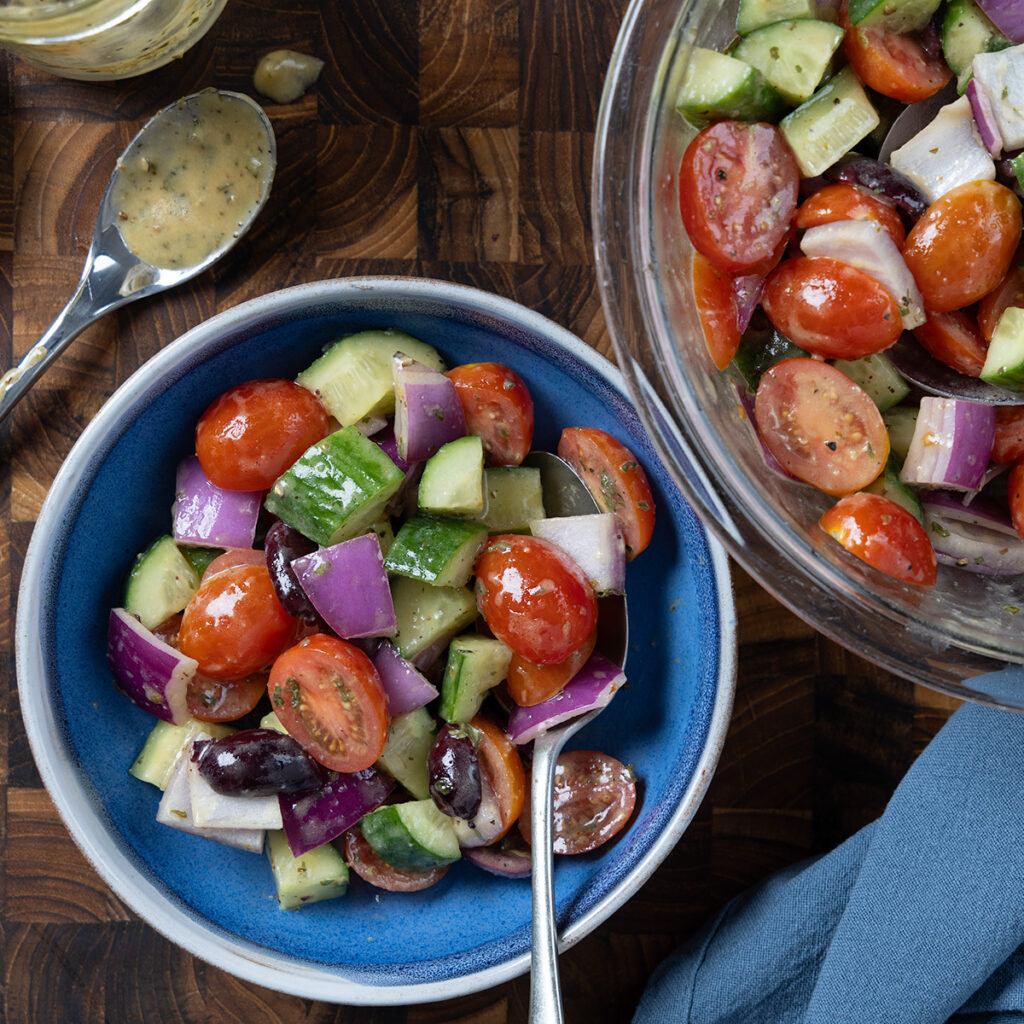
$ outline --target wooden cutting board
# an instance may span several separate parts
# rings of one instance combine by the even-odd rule
[[[256,227],[224,264],[170,295],[126,308],[85,331],[0,430],[0,784],[5,815],[0,833],[0,939],[4,953],[0,1018],[19,1024],[116,1021],[205,1022],[498,1022],[527,1020],[528,978],[444,1003],[379,1011],[317,1004],[249,985],[191,958],[139,920],[111,894],[74,846],[41,785],[19,716],[13,652],[13,620],[21,561],[48,485],[75,439],[112,390],[165,343],[217,311],[278,287],[347,274],[426,275],[474,285],[520,301],[573,331],[604,354],[612,354],[596,284],[589,216],[590,163],[603,76],[625,7],[624,0],[323,0],[280,0],[276,5],[232,0],[204,41],[172,66],[120,84],[85,84],[57,79],[0,54],[0,370],[29,349],[74,290],[90,240],[95,212],[118,153],[149,114],[179,96],[210,85],[252,93],[251,73],[262,53],[284,45],[326,60],[319,84],[297,103],[268,107],[278,136],[280,165],[272,196]],[[566,1011],[570,1021],[626,1021],[653,967],[734,894],[778,868],[830,847],[879,814],[902,773],[954,704],[876,669],[818,636],[737,570],[740,664],[735,712],[721,765],[695,821],[674,852],[631,902],[561,958]]]

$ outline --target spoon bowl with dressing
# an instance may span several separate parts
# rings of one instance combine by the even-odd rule
[[[243,94],[209,89],[181,98],[157,113],[144,125],[119,158],[101,203],[83,273],[74,295],[41,338],[15,367],[0,376],[0,423],[65,347],[87,326],[118,307],[175,286],[195,277],[227,253],[247,230],[266,202],[276,169],[276,141],[269,119],[258,104]]]

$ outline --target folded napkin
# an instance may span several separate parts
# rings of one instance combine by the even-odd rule
[[[703,931],[656,970],[636,1012],[633,1024],[911,1024],[1024,1022],[1024,715],[965,703],[954,714],[908,772],[880,818],[827,855],[792,867],[732,901]],[[1024,668],[1015,666],[996,674],[999,684],[1024,692]]]

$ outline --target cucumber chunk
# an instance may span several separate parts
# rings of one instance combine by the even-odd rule
[[[265,508],[321,546],[329,546],[357,536],[373,527],[384,515],[386,505],[402,484],[403,474],[378,445],[350,426],[329,435],[311,447],[275,482],[265,498]]]
[[[280,830],[267,832],[266,851],[274,878],[278,901],[283,910],[295,909],[304,905],[342,896],[347,891],[349,874],[344,858],[329,842],[296,857],[292,854],[284,832]]]
[[[769,84],[791,105],[796,106],[810,98],[821,82],[844,35],[843,29],[829,22],[815,19],[792,19],[773,23],[755,31],[740,42],[732,52],[734,57],[747,63],[761,72]]]
[[[889,358],[883,353],[877,353],[853,360],[835,360],[832,364],[867,392],[882,413],[896,405],[909,395],[911,387]]]
[[[903,405],[897,405],[884,412],[883,417],[890,440],[890,459],[894,464],[897,470],[901,467],[906,458],[915,432],[918,409],[914,407]]]
[[[545,517],[540,469],[528,466],[486,467],[484,471],[485,510],[481,518],[491,533],[528,532],[530,520]]]
[[[749,121],[775,121],[785,111],[786,105],[782,98],[757,69],[734,57],[701,47],[694,47],[676,101],[677,109],[698,128],[722,118]]]
[[[742,37],[766,25],[779,21],[801,18],[826,19],[835,18],[835,5],[817,0],[740,0],[737,12],[736,33]]]
[[[501,641],[490,637],[470,634],[456,637],[451,642],[441,687],[440,717],[450,723],[467,722],[477,714],[488,691],[506,678],[513,652]]]
[[[424,706],[392,718],[387,741],[377,763],[417,799],[429,799],[429,780],[427,766],[427,758],[436,734],[436,723]]]
[[[457,861],[461,855],[452,819],[442,813],[431,798],[381,807],[364,816],[360,824],[363,836],[379,856],[394,867],[409,870],[426,870]]]
[[[805,177],[812,177],[821,173],[849,151],[879,124],[880,119],[852,69],[847,66],[830,79],[808,100],[781,120],[779,127],[794,153],[801,171]]]
[[[992,336],[980,376],[982,380],[1016,391],[1024,391],[1024,308],[1010,306],[1005,309],[998,321]]]
[[[941,0],[849,0],[849,16],[853,25],[866,28],[878,28],[897,33],[904,33],[918,31],[926,26],[939,7]]]
[[[204,733],[216,739],[229,735],[236,731],[233,727],[222,724],[190,720],[180,726],[159,719],[148,736],[140,752],[129,769],[129,773],[136,778],[165,790],[179,755],[198,733]]]
[[[402,656],[413,663],[419,655],[426,655],[432,650],[447,644],[451,638],[469,626],[478,617],[474,594],[466,587],[440,587],[411,577],[397,576],[392,581],[392,595],[397,626],[392,640]]]
[[[390,415],[395,409],[392,357],[397,352],[402,352],[419,362],[439,371],[445,368],[439,353],[431,346],[401,331],[388,329],[365,331],[342,338],[297,377],[297,382],[318,396],[328,411],[343,426],[348,426],[369,418]]]
[[[419,579],[437,586],[465,586],[472,574],[475,560],[487,540],[488,528],[484,523],[458,519],[415,516],[402,523],[384,562],[387,572]]]
[[[484,453],[481,437],[467,434],[442,446],[424,465],[419,485],[417,501],[420,511],[442,515],[457,515],[480,516],[484,511],[483,467]]]
[[[124,598],[124,608],[135,615],[147,629],[152,629],[185,608],[199,587],[199,576],[171,536],[163,535],[136,558],[127,583]]]
[[[743,377],[751,394],[756,392],[761,376],[772,366],[785,359],[806,356],[808,353],[794,344],[780,332],[773,327],[766,330],[749,328],[741,338],[740,344],[733,359],[733,364]]]
[[[865,491],[883,496],[903,507],[923,523],[923,513],[920,501],[912,488],[900,480],[898,470],[890,460],[881,474],[870,484],[866,487]]]
[[[943,15],[940,32],[943,55],[948,65],[957,77],[957,90],[962,93],[971,77],[973,59],[978,53],[993,52],[1011,46],[1011,41],[998,29],[978,6],[975,0],[950,0]]]

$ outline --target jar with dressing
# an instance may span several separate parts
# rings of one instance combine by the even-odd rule
[[[0,0],[0,45],[40,68],[63,77],[99,81],[131,77],[153,70],[177,58],[205,34],[222,11],[227,0]]]

